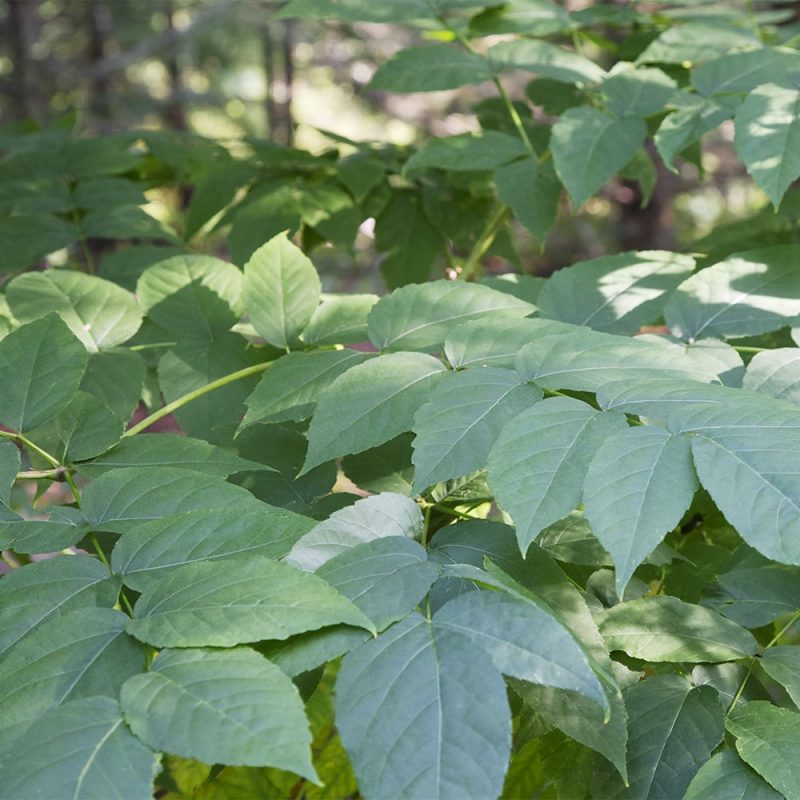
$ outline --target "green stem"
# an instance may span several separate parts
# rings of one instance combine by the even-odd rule
[[[756,661],[756,657],[751,657],[750,664],[738,687],[736,693],[726,711],[725,716],[727,717],[735,707],[739,700],[753,672]],[[800,620],[800,610],[793,614],[789,620],[773,637],[764,648],[765,651],[776,644],[789,628]]]
[[[182,396],[154,412],[126,431],[122,436],[127,437],[135,435],[148,428],[154,423],[195,400],[217,389],[244,378],[263,372],[271,366],[273,362],[264,362],[228,374]]]
[[[127,349],[134,352],[145,351],[151,349],[163,348],[167,348],[175,346],[178,342],[158,342],[155,343],[136,345],[130,347]]]
[[[501,205],[490,219],[462,266],[461,274],[462,280],[470,280],[479,274],[481,267],[481,260],[507,222],[510,210],[507,206]]]
[[[34,452],[50,464],[54,468],[59,468],[62,464],[53,456],[28,439],[23,434],[11,431],[4,431],[0,430],[0,437],[10,439],[18,442],[23,445],[29,450]]]
[[[66,470],[62,467],[45,470],[28,470],[17,473],[15,480],[35,480],[48,479],[59,482],[66,480],[65,474]]]
[[[758,353],[766,351],[768,348],[749,346],[740,346],[732,345],[733,349],[738,352],[745,353]]]
[[[434,508],[442,512],[463,520],[472,520],[474,518],[468,514],[438,503],[431,503],[428,507]]]

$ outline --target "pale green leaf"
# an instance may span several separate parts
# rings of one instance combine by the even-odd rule
[[[676,111],[666,116],[653,138],[657,150],[668,169],[678,172],[672,163],[678,154],[731,116],[731,111],[709,100],[699,100],[693,95],[690,101],[682,102]]]
[[[488,656],[463,636],[438,630],[419,614],[413,614],[375,639],[363,644],[345,657],[338,675],[336,690],[336,719],[341,738],[354,769],[362,793],[368,797],[438,800],[457,797],[466,800],[482,800],[499,795],[510,753],[511,736],[509,711],[504,682]]]
[[[153,795],[153,783],[158,771],[159,757],[134,736],[125,725],[117,702],[107,697],[88,697],[69,702],[42,717],[0,754],[0,771],[5,776],[0,788],[1,799],[68,797],[72,800],[150,800]]]
[[[50,709],[77,698],[101,695],[116,698],[122,685],[128,677],[143,671],[145,664],[144,648],[125,633],[126,615],[109,608],[82,608],[50,619],[38,627],[11,649],[0,664],[0,700],[3,706],[0,728],[6,736],[20,732],[34,720]]]
[[[652,322],[660,316],[666,301],[665,295],[675,289],[694,270],[694,259],[689,256],[665,251],[643,251],[606,256],[578,263],[554,273],[545,283],[537,302],[542,317],[590,327],[596,330],[629,335],[635,334],[641,326]]]
[[[514,367],[519,350],[525,345],[530,343],[543,331],[552,332],[548,325],[555,325],[559,323],[547,323],[537,319],[513,319],[495,318],[488,317],[456,326],[446,337],[444,351],[449,363],[456,369],[472,366]]]
[[[348,626],[338,625],[297,635],[285,640],[265,642],[258,645],[258,650],[291,677],[313,670],[345,654],[371,637],[365,630]]]
[[[416,435],[412,460],[415,468],[414,482],[412,492],[419,494],[424,488],[437,482],[467,475],[484,466],[490,450],[504,425],[511,419],[542,398],[541,391],[522,382],[517,374],[509,370],[488,367],[448,373],[433,391],[430,401],[420,408],[415,417],[414,431]]]
[[[541,76],[562,82],[583,85],[602,82],[606,75],[605,70],[584,56],[540,39],[529,39],[521,38],[513,41],[503,42],[489,49],[489,58],[496,70],[521,69],[536,73]]]
[[[288,18],[293,17],[306,18],[335,19],[350,22],[360,21],[394,23],[434,18],[443,11],[453,9],[483,6],[482,0],[383,0],[379,5],[370,0],[291,0],[280,12],[278,16]]]
[[[469,84],[481,83],[492,79],[493,73],[488,60],[481,55],[452,47],[440,45],[403,49],[379,67],[368,86],[368,90],[392,92],[423,92],[453,89]]]
[[[784,646],[774,646],[767,649],[764,653],[759,663],[766,673],[785,688],[795,705],[800,707],[800,649],[795,645],[786,645]]]
[[[407,497],[391,492],[384,493],[364,498],[331,514],[329,518],[319,523],[298,541],[287,558],[287,562],[306,571],[314,571],[331,559],[361,544],[382,538],[393,537],[417,538],[425,525],[418,505]]]
[[[411,177],[428,168],[461,171],[491,170],[526,154],[526,148],[518,137],[495,130],[487,130],[479,134],[460,134],[455,136],[431,138],[405,162],[404,173]]]
[[[311,736],[299,693],[289,677],[277,667],[248,647],[222,651],[208,649],[164,650],[156,657],[148,673],[129,678],[121,689],[121,704],[125,720],[135,735],[150,747],[212,764],[269,766],[292,771],[313,781],[318,780],[310,759]]]
[[[717,662],[735,660],[754,655],[759,646],[749,631],[706,608],[684,602],[675,597],[664,595],[656,595],[619,604],[605,611],[600,623],[600,630],[610,650],[620,650],[635,658],[656,662]]]
[[[88,361],[86,349],[56,314],[48,314],[47,316],[18,328],[0,341],[0,383],[3,387],[0,397],[0,422],[16,431],[25,431],[51,419],[68,405],[77,392]]]
[[[580,693],[606,708],[608,704],[603,688],[593,672],[586,655],[566,628],[547,610],[537,604],[501,591],[471,591],[456,597],[436,612],[433,623],[437,628],[457,633],[471,640],[491,655],[496,667],[503,673],[532,683],[551,686]]]
[[[711,759],[701,766],[689,786],[682,800],[783,800],[781,796],[766,783],[731,750],[724,750],[711,757]]]
[[[108,570],[99,560],[83,555],[57,557],[32,563],[14,570],[0,579],[0,607],[4,610],[0,619],[0,657],[8,653],[9,649],[42,624],[58,615],[77,608],[103,606],[111,607],[116,601],[119,590],[119,580],[110,576]]]
[[[647,133],[645,123],[637,117],[618,118],[586,106],[568,109],[553,126],[550,145],[556,173],[568,192],[574,206],[578,208],[631,160],[644,142]]]
[[[154,520],[137,525],[135,531],[125,536],[116,545],[111,557],[112,568],[116,574],[122,575],[126,584],[138,589],[151,585],[170,570],[185,564],[239,556],[260,555],[275,559],[285,556],[297,540],[313,526],[313,521],[292,512],[264,505],[260,511],[244,511],[238,508],[204,509]]]
[[[381,444],[412,428],[414,415],[420,406],[429,400],[432,389],[445,371],[444,365],[437,359],[429,355],[418,353],[392,353],[359,364],[338,377],[320,397],[308,431],[309,445],[303,472],[333,458],[363,451]]]
[[[592,792],[606,800],[669,800],[681,798],[701,765],[708,761],[713,751],[723,739],[723,710],[712,687],[693,687],[684,678],[674,675],[656,675],[633,685],[623,692],[629,717],[629,738],[628,761],[629,788],[624,786],[618,775],[612,775],[609,781],[596,781]]]
[[[311,261],[282,233],[273,238],[253,253],[245,266],[242,299],[251,323],[259,334],[269,343],[282,348],[295,344],[317,308],[321,292],[319,277]]]
[[[152,467],[145,469],[132,467],[110,470],[89,484],[82,496],[82,508],[91,526],[98,530],[121,533],[134,529],[143,522],[165,516],[201,509],[222,509],[234,505],[241,511],[262,509],[264,505],[247,491],[237,486],[191,470],[166,467]]]
[[[780,348],[757,353],[748,364],[742,384],[745,389],[761,392],[766,395],[800,404],[800,348]]]
[[[146,365],[139,353],[121,349],[92,353],[80,385],[81,390],[94,396],[122,420],[128,422],[139,402],[145,378]]]
[[[104,402],[96,397],[83,391],[79,391],[68,405],[58,415],[43,426],[32,432],[32,437],[63,461],[75,462],[95,457],[106,451],[121,439],[124,431],[124,421],[108,408]]]
[[[426,550],[411,538],[392,536],[361,543],[343,552],[323,564],[316,573],[356,605],[375,625],[378,630],[383,630],[390,624],[403,618],[417,606],[439,574],[439,566],[427,560]]]
[[[607,109],[618,116],[632,115],[644,117],[662,111],[677,90],[677,83],[662,71],[655,68],[636,68],[632,65],[619,62],[611,71],[602,83],[601,90],[605,96]]]
[[[793,323],[800,317],[800,300],[797,296],[797,260],[800,248],[791,244],[749,251],[732,256],[690,277],[676,290],[665,309],[665,318],[673,333],[680,338],[690,340],[706,337],[738,337],[762,334]]]
[[[294,634],[342,623],[372,630],[372,623],[349,601],[318,577],[261,556],[251,556],[185,564],[152,581],[137,600],[134,617],[128,624],[128,631],[137,638],[160,647],[228,646],[265,639],[284,639]]]
[[[759,86],[751,91],[736,113],[735,121],[736,133],[736,152],[747,168],[754,181],[768,196],[776,208],[780,205],[783,195],[789,187],[800,175],[800,90],[769,83]]]
[[[698,92],[708,96],[719,93],[748,93],[765,84],[788,83],[800,72],[800,54],[797,50],[786,47],[765,47],[759,49],[730,53],[704,62],[693,69],[691,75],[691,83]]]
[[[354,294],[352,295],[323,295],[322,302],[315,311],[308,325],[303,332],[303,339],[306,343],[316,345],[349,344],[367,341],[367,318],[372,307],[379,299],[377,295],[369,294]]]
[[[30,272],[19,276],[8,284],[6,296],[11,311],[20,322],[29,322],[52,312],[57,313],[69,327],[73,334],[80,339],[88,350],[93,351],[118,345],[130,339],[138,330],[142,320],[142,312],[134,297],[127,291],[111,282],[95,276],[69,270],[48,270],[44,272]]]
[[[540,402],[512,419],[502,430],[489,455],[489,482],[501,507],[510,514],[515,523],[518,542],[523,554],[541,530],[570,513],[580,501],[585,475],[593,455],[607,437],[626,428],[625,418],[619,414],[599,411],[580,401],[570,398],[557,397]]]
[[[381,350],[417,350],[428,351],[440,349],[454,325],[487,316],[513,318],[526,316],[534,311],[535,307],[513,296],[473,283],[440,280],[419,285],[412,285],[396,290],[379,301],[371,310],[368,321],[369,338]]]
[[[690,504],[697,488],[697,482],[692,462],[690,440],[685,435],[673,436],[659,427],[640,426],[626,429],[608,438],[596,452],[587,472],[583,496],[586,516],[594,533],[615,561],[617,595],[622,598],[625,587],[636,569],[657,546],[668,532],[677,526]]]
[[[242,272],[233,265],[211,256],[199,255],[181,255],[160,261],[143,272],[137,283],[136,293],[149,318],[171,334],[205,340],[213,339],[228,330],[238,321],[242,288]]]
[[[760,47],[761,43],[755,30],[723,23],[718,20],[714,22],[699,20],[668,27],[647,46],[637,59],[637,63],[655,63],[680,64],[707,61],[715,57],[723,55],[736,48],[749,47]]]
[[[264,465],[238,457],[235,453],[214,446],[200,439],[166,433],[155,435],[142,435],[126,438],[102,455],[78,466],[79,471],[92,478],[120,468],[138,468],[142,471],[154,468],[176,468],[215,477],[224,478],[235,472],[270,469]]]
[[[0,521],[0,548],[13,550],[18,553],[45,553],[56,552],[71,546],[80,541],[88,530],[80,512],[75,519],[65,519],[54,516],[46,520],[18,520]],[[50,511],[55,511],[62,507],[46,509]]]
[[[800,796],[800,713],[777,707],[766,701],[752,701],[736,708],[727,719],[726,727],[736,738],[736,749],[742,759],[758,773],[787,800],[798,800]]]
[[[303,353],[290,353],[274,362],[261,378],[255,389],[245,401],[248,408],[240,427],[240,431],[255,423],[305,419],[311,415],[321,394],[331,385],[336,378],[368,357],[365,353],[345,349]]]

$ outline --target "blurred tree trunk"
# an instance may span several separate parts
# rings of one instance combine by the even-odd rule
[[[110,96],[110,78],[109,74],[95,68],[103,61],[105,56],[106,42],[112,31],[112,20],[109,8],[104,0],[92,0],[88,9],[89,45],[89,57],[91,81],[90,90],[90,108],[92,113],[101,124],[110,122],[112,114]]]
[[[173,130],[187,130],[187,116],[182,94],[183,90],[183,84],[178,55],[178,38],[174,19],[175,9],[173,0],[167,0],[165,11],[167,18],[167,23],[170,42],[165,52],[164,63],[170,80],[170,95],[166,109],[166,121]]]
[[[270,18],[265,28],[263,40],[263,55],[266,85],[266,95],[265,108],[268,134],[273,141],[289,146],[293,144],[294,124],[292,112],[292,101],[294,74],[294,24],[292,20],[274,20],[274,13],[278,10],[279,4],[268,3]]]
[[[11,84],[12,114],[15,119],[24,119],[28,118],[41,121],[41,104],[35,88],[36,84],[31,49],[36,37],[36,4],[25,0],[7,0],[8,10],[7,28],[13,68],[13,72]]]

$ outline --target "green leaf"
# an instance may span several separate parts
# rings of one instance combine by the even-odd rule
[[[712,752],[723,739],[723,711],[714,689],[707,686],[693,688],[684,678],[673,675],[656,675],[633,685],[624,691],[625,703],[629,714],[628,789],[616,774],[604,782],[597,781],[593,789],[596,796],[606,798],[635,798],[639,800],[655,800],[659,798],[681,798],[698,770],[710,757]]]
[[[350,22],[363,21],[394,23],[433,18],[445,10],[462,8],[479,7],[483,4],[480,0],[385,0],[377,5],[371,0],[292,0],[279,12],[278,17],[287,18],[295,17],[304,18],[336,19]]]
[[[229,650],[163,650],[155,659],[148,673],[129,678],[122,688],[121,703],[125,720],[135,735],[150,747],[212,764],[270,766],[292,771],[312,781],[318,780],[310,759],[311,736],[299,693],[289,677],[259,654],[246,647]]]
[[[378,251],[386,254],[379,266],[387,284],[391,288],[415,282],[424,282],[429,278],[433,264],[439,254],[445,251],[446,244],[442,236],[433,226],[426,213],[418,192],[411,190],[397,190],[392,193],[385,209],[376,217],[375,236],[375,245]]]
[[[764,653],[759,663],[766,673],[785,688],[795,705],[800,707],[800,649],[796,645],[792,646],[774,646],[767,649]]]
[[[600,412],[577,400],[558,397],[543,401],[518,415],[503,428],[489,455],[489,481],[499,505],[513,517],[520,549],[524,553],[540,532],[572,511],[580,500],[585,475],[593,455],[607,437],[625,428],[625,418],[614,412]]]
[[[82,509],[92,527],[97,530],[120,533],[134,529],[146,521],[169,515],[201,509],[221,509],[234,505],[242,511],[259,510],[264,505],[242,488],[191,470],[162,467],[152,467],[145,470],[138,467],[111,470],[89,484],[82,496]]]
[[[526,148],[519,138],[499,131],[487,130],[477,134],[468,133],[447,137],[431,138],[406,161],[403,172],[410,177],[429,168],[459,171],[491,170],[526,154]]]
[[[539,335],[545,323],[535,319],[507,319],[488,317],[456,326],[446,337],[444,351],[449,363],[456,369],[472,366],[514,367],[519,350]]]
[[[777,707],[766,701],[752,701],[736,708],[727,719],[726,727],[736,738],[736,749],[740,757],[756,771],[787,800],[798,800],[800,796],[800,713]]]
[[[81,221],[81,232],[83,236],[110,240],[121,239],[155,239],[166,240],[178,245],[179,239],[169,227],[137,206],[116,206],[90,210]]]
[[[316,573],[342,594],[353,602],[375,625],[378,630],[382,630],[392,623],[402,619],[416,607],[438,576],[440,568],[434,563],[428,561],[425,549],[416,542],[404,536],[391,536],[361,543],[335,556],[319,567]]]
[[[58,557],[26,565],[3,576],[0,582],[0,606],[4,610],[0,622],[0,658],[7,654],[9,649],[42,624],[55,616],[77,608],[101,606],[112,606],[116,601],[119,590],[119,580],[111,577],[106,567],[96,559],[83,555]]]
[[[78,232],[73,223],[51,214],[39,213],[9,215],[4,214],[0,222],[0,252],[4,253],[3,264],[4,272],[18,272],[32,266],[46,255],[70,246],[78,240]]]
[[[183,254],[181,248],[158,245],[129,245],[121,249],[110,252],[102,258],[99,268],[100,275],[105,278],[130,291],[135,291],[137,282],[139,278],[146,268],[166,259]]]
[[[393,537],[417,538],[422,532],[424,525],[423,517],[418,505],[407,497],[389,492],[361,499],[355,503],[331,514],[329,518],[319,523],[296,543],[287,559],[288,564],[310,572],[314,571],[331,559],[361,544],[382,538]]]
[[[742,384],[743,388],[760,392],[766,395],[798,404],[800,404],[800,348],[779,348],[758,353],[749,362]]]
[[[283,233],[276,236],[253,253],[245,266],[242,298],[251,322],[257,331],[267,342],[281,348],[286,348],[296,343],[300,334],[312,318],[320,299],[321,289],[318,275],[311,261]]]
[[[521,39],[503,42],[489,49],[489,59],[496,70],[521,69],[537,73],[538,75],[562,82],[583,85],[602,82],[606,74],[605,70],[582,55],[539,39]]]
[[[126,800],[151,800],[153,792],[153,782],[158,771],[159,756],[144,745],[125,726],[117,702],[107,697],[87,697],[67,703],[44,716],[0,754],[0,771],[6,776],[0,788],[0,799],[13,800],[23,797],[52,797],[54,790],[60,796],[80,800],[97,800],[119,796],[123,786]]]
[[[522,382],[516,372],[488,367],[449,373],[443,378],[433,392],[430,401],[420,408],[415,417],[414,430],[415,434],[413,459],[415,474],[412,493],[418,494],[426,487],[440,481],[470,474],[484,466],[490,450],[504,425],[511,419],[542,398],[541,391]]]
[[[543,242],[556,220],[562,187],[556,176],[551,160],[539,164],[531,158],[525,158],[499,168],[494,175],[499,198],[510,207],[517,221],[526,227],[534,237]]]
[[[342,468],[346,476],[361,489],[374,493],[387,492],[410,495],[414,469],[411,463],[413,435],[409,434],[402,434],[386,443],[356,455],[346,456],[342,462]]]
[[[711,22],[699,20],[669,27],[652,41],[637,58],[637,63],[649,63],[682,64],[686,62],[703,62],[725,54],[731,50],[746,47],[761,47],[761,42],[756,32],[743,26],[727,24],[718,20]]]
[[[166,517],[137,525],[135,533],[124,536],[115,546],[111,560],[113,572],[123,576],[126,584],[137,589],[151,585],[153,581],[170,570],[185,564],[240,556],[259,555],[275,559],[285,557],[295,542],[313,526],[313,521],[292,512],[263,505],[262,511],[245,511],[229,508],[195,511]]]
[[[80,390],[67,406],[54,418],[42,427],[35,430],[32,434],[39,444],[46,446],[62,460],[73,462],[94,457],[106,451],[120,440],[124,431],[124,421],[110,410],[99,398]]]
[[[645,117],[663,110],[677,90],[677,83],[662,71],[655,68],[637,68],[619,61],[602,83],[601,90],[605,96],[607,109],[619,117],[629,115]]]
[[[751,426],[740,429],[729,427],[692,437],[692,451],[699,479],[720,510],[748,544],[769,558],[788,564],[800,564],[800,472],[796,465],[797,436],[789,438],[779,430],[770,430]],[[752,498],[752,502],[742,503],[743,496]]]
[[[673,164],[675,157],[690,145],[697,141],[706,133],[712,130],[731,116],[731,111],[709,100],[698,100],[692,96],[691,101],[682,103],[676,111],[668,115],[662,122],[653,138],[657,150],[668,169],[677,172]]]
[[[622,598],[625,587],[636,569],[661,541],[666,534],[677,526],[690,504],[697,488],[697,482],[692,462],[690,441],[687,436],[673,436],[662,429],[649,425],[626,429],[608,438],[596,452],[587,472],[583,497],[586,516],[594,533],[613,558],[616,568],[617,595]]]
[[[294,677],[317,668],[347,653],[371,637],[366,630],[340,625],[296,635],[286,640],[261,643],[257,649],[290,677]]]
[[[24,431],[50,420],[68,405],[77,392],[88,361],[88,355],[84,347],[55,313],[47,316],[18,328],[0,341],[0,383],[3,387],[0,397],[0,422],[17,431]]]
[[[116,699],[122,685],[128,677],[141,672],[145,664],[144,648],[125,633],[126,615],[109,608],[84,608],[51,618],[39,626],[10,650],[0,665],[0,697],[4,712],[0,721],[0,730],[5,729],[5,735],[19,734],[34,720],[49,710],[77,698],[102,695]]]
[[[378,296],[371,294],[354,294],[352,295],[323,295],[321,305],[317,307],[308,325],[303,332],[303,339],[306,343],[319,346],[326,345],[359,343],[367,340],[367,319],[370,310],[378,300]]]
[[[421,353],[392,353],[359,364],[338,377],[320,398],[308,431],[309,446],[303,473],[324,462],[340,456],[361,452],[381,444],[412,428],[414,415],[419,407],[429,400],[432,389],[445,371],[445,366],[437,359]]]
[[[590,107],[569,108],[552,127],[551,148],[556,173],[568,192],[574,206],[579,207],[630,161],[644,142],[647,128],[641,119],[634,117],[616,118]]]
[[[473,283],[440,280],[421,285],[412,285],[396,290],[379,301],[370,312],[368,323],[370,340],[381,350],[439,350],[453,325],[487,316],[513,318],[526,316],[535,310],[534,306],[513,296]]]
[[[74,545],[82,539],[86,532],[86,524],[79,512],[76,519],[61,519],[54,516],[47,520],[18,520],[0,521],[0,548],[13,550],[18,553],[52,553]],[[46,510],[57,511],[61,507]]]
[[[504,674],[538,684],[552,686],[580,693],[605,708],[608,703],[602,687],[592,670],[586,655],[569,632],[551,613],[537,604],[500,591],[471,591],[456,597],[436,612],[434,623],[437,628],[465,636],[490,654],[496,666]]]
[[[7,285],[6,298],[13,314],[21,322],[33,321],[53,312],[58,314],[90,352],[119,345],[131,338],[139,329],[142,319],[142,313],[135,299],[130,293],[113,283],[94,276],[68,270],[48,270],[44,272],[31,272],[19,276]]]
[[[665,251],[642,251],[606,256],[578,263],[554,273],[545,283],[537,302],[542,317],[590,327],[596,330],[632,336],[644,325],[658,318],[663,310],[666,294],[672,291],[693,272],[695,263],[691,256]]]
[[[210,256],[198,255],[180,255],[160,261],[143,272],[137,283],[136,294],[148,317],[171,334],[204,340],[213,339],[228,330],[238,321],[243,280],[241,272],[233,265]]]
[[[175,434],[161,433],[155,436],[147,434],[126,438],[102,455],[78,466],[79,471],[91,478],[122,468],[138,468],[145,470],[156,468],[175,468],[220,478],[224,478],[233,473],[251,470],[271,469],[265,465],[241,458],[235,454],[201,440]]]
[[[765,84],[788,84],[800,71],[800,55],[797,50],[786,47],[764,47],[758,49],[739,52],[732,52],[704,62],[693,69],[691,75],[692,86],[700,93],[708,96],[720,93],[749,93]]]
[[[294,634],[342,623],[373,630],[372,623],[349,601],[318,577],[261,556],[192,563],[178,567],[150,582],[136,603],[135,616],[128,624],[128,631],[137,638],[160,647],[229,646],[266,639],[284,639]]]
[[[620,650],[633,657],[653,662],[718,662],[735,660],[753,655],[758,650],[758,644],[749,631],[703,607],[684,602],[673,596],[657,595],[618,604],[605,611],[600,624],[600,630],[610,650]]]
[[[338,675],[336,690],[336,719],[341,738],[352,764],[362,793],[367,797],[396,798],[494,798],[500,793],[510,753],[511,731],[505,684],[488,656],[464,637],[436,629],[420,615],[414,613],[373,640],[364,643],[345,657]]]
[[[769,624],[780,616],[793,613],[800,608],[800,584],[798,570],[769,561],[758,553],[744,545],[739,548],[722,573],[717,578],[713,600],[713,608],[744,627],[755,628]]]
[[[711,757],[709,761],[702,765],[689,785],[683,800],[781,800],[783,796],[776,792],[745,764],[739,758],[734,750],[724,750]]]
[[[245,401],[248,409],[240,427],[240,431],[255,423],[305,419],[311,416],[321,394],[342,374],[368,357],[365,353],[345,349],[303,353],[290,353],[274,362],[261,378],[255,389]]]
[[[716,379],[721,365],[716,360],[711,364],[688,357],[684,348],[667,347],[664,343],[651,341],[641,337],[632,338],[603,333],[576,326],[563,326],[551,334],[545,326],[533,342],[519,350],[516,361],[516,369],[525,380],[534,381],[545,388],[597,392],[605,385],[629,377],[636,377],[640,383],[652,380],[693,381],[705,382]],[[542,325],[557,325],[543,321]]]
[[[129,420],[138,404],[145,378],[146,366],[144,361],[138,353],[120,349],[92,353],[80,385],[81,390],[94,396],[123,421]]]
[[[738,110],[735,118],[737,155],[743,161],[756,184],[765,192],[777,209],[788,187],[800,176],[800,90],[771,83],[759,86],[750,92]]]
[[[800,314],[800,300],[796,295],[796,264],[800,247],[788,245],[760,249],[734,255],[694,275],[677,288],[665,309],[665,318],[674,335],[689,341],[703,337],[738,337],[762,334],[795,322]]]
[[[10,501],[11,489],[15,481],[21,465],[20,451],[15,444],[8,440],[0,440],[0,503],[8,505]]]
[[[410,48],[402,50],[380,66],[367,87],[372,91],[401,92],[423,92],[453,89],[469,84],[481,83],[492,79],[493,73],[488,60],[481,55],[452,47],[440,45]]]
[[[568,30],[573,26],[567,11],[549,0],[513,0],[501,6],[494,6],[470,19],[470,31],[478,35],[509,33],[517,33],[536,36],[546,36],[550,34]]]

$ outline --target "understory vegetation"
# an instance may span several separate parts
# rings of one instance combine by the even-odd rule
[[[545,0],[290,0],[277,15],[310,26],[351,26],[355,36],[392,24],[414,40],[378,66],[366,90],[380,96],[473,91],[467,130],[406,145],[323,133],[330,146],[314,152],[251,137],[225,144],[187,132],[141,129],[84,137],[68,117],[45,128],[28,122],[0,129],[0,744],[0,798],[331,799],[800,800],[800,189],[800,23],[792,3],[590,4],[576,11]],[[643,246],[534,270],[581,226],[614,226],[603,214],[627,191],[644,217],[651,200],[671,209],[670,181],[691,174],[690,200],[704,197],[709,148],[749,194],[746,211],[670,248],[639,235]]]

